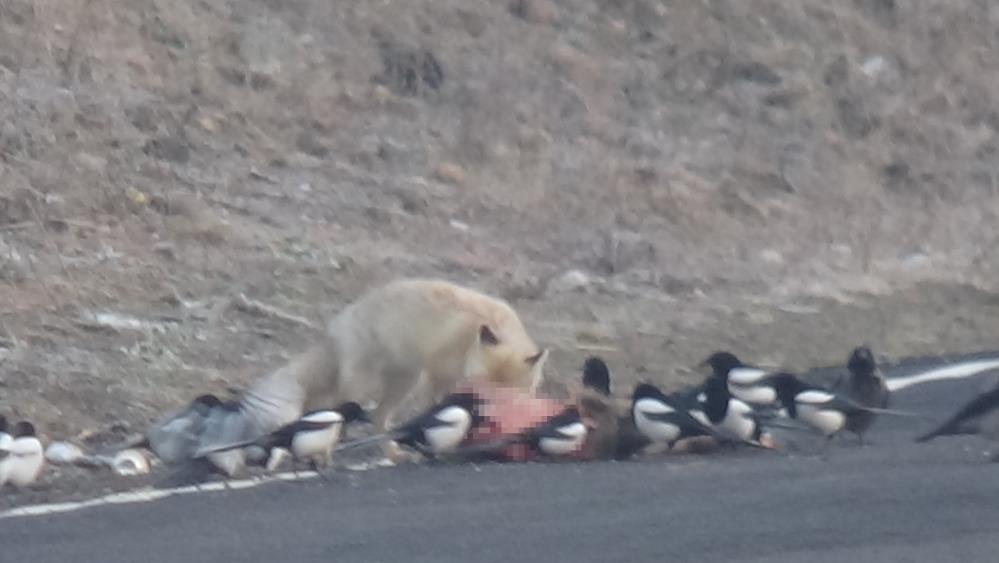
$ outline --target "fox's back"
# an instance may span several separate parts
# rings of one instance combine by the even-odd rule
[[[497,336],[499,344],[481,352],[493,358],[478,363],[489,366],[496,365],[496,356],[528,358],[539,351],[514,310],[506,302],[475,290],[442,280],[411,278],[391,282],[369,292],[347,307],[329,323],[328,333],[337,342],[342,354],[353,356],[354,361],[387,362],[407,367],[417,363],[422,370],[437,364],[447,370],[460,370],[477,343],[481,326],[488,326]]]

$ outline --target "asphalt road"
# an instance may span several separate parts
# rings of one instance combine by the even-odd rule
[[[999,550],[999,465],[987,462],[982,452],[988,445],[974,437],[940,440],[917,446],[911,440],[996,379],[995,371],[980,376],[914,385],[895,392],[893,407],[934,414],[932,420],[881,417],[870,434],[871,445],[860,449],[850,439],[836,444],[825,458],[813,454],[818,442],[798,436],[798,452],[736,451],[622,462],[526,464],[440,467],[412,466],[361,472],[340,472],[328,481],[316,479],[269,484],[250,489],[174,496],[148,503],[98,506],[68,513],[0,519],[0,561],[61,562],[285,561],[292,562],[382,561],[386,562],[635,561],[995,561]],[[922,359],[890,373],[900,377],[929,367]]]

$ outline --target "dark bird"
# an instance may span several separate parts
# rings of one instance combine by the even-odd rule
[[[917,443],[925,442],[941,436],[970,435],[979,435],[988,440],[994,441],[999,440],[999,399],[999,384],[992,389],[980,394],[964,405],[952,416],[936,428],[916,438]],[[990,456],[992,461],[999,461],[999,451]]]
[[[605,396],[610,396],[611,392],[610,387],[610,374],[609,369],[605,362],[599,357],[595,356],[591,356],[586,359],[583,366],[583,384],[585,388],[591,389]]]
[[[853,350],[847,364],[849,374],[846,387],[846,395],[853,401],[862,406],[879,408],[883,409],[888,408],[890,401],[890,393],[885,380],[879,369],[873,354],[869,347],[861,346]],[[876,413],[867,411],[860,411],[852,414],[847,417],[845,429],[857,435],[859,444],[864,445],[864,435],[874,422],[876,418]]]
[[[214,394],[202,394],[183,407],[167,413],[152,424],[145,433],[115,447],[113,451],[103,453],[112,456],[114,452],[134,448],[144,448],[149,450],[166,463],[171,464],[185,459],[197,447],[207,419],[213,410],[223,408],[224,404],[232,409],[235,403],[231,402],[227,405]]]
[[[602,358],[595,356],[586,358],[582,368],[582,388],[576,395],[574,403],[578,406],[580,415],[588,428],[586,440],[586,456],[597,459],[621,459],[634,453],[636,446],[632,443],[630,431],[635,431],[627,410],[621,402],[611,395],[611,374],[608,366]]]

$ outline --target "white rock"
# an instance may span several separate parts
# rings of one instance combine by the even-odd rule
[[[887,68],[889,63],[883,56],[877,55],[866,58],[860,67],[860,68],[863,73],[869,77],[875,78],[883,72]]]
[[[906,270],[914,270],[926,266],[930,263],[931,259],[928,255],[920,252],[907,255],[901,259],[901,267]]]
[[[57,441],[51,443],[45,451],[45,457],[50,463],[57,464],[72,464],[84,457],[84,453],[80,447],[67,442]]]
[[[112,467],[115,473],[124,476],[130,476],[150,473],[150,468],[149,459],[144,453],[137,449],[126,449],[118,452],[114,457],[112,461]]]
[[[566,272],[554,280],[550,284],[556,291],[585,291],[591,285],[592,281],[590,276],[584,272],[574,269]]]
[[[784,259],[781,253],[773,249],[766,249],[761,251],[759,256],[762,261],[774,265],[779,265],[784,263]]]

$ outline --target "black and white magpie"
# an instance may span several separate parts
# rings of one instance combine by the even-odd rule
[[[317,472],[331,464],[334,449],[342,436],[345,425],[357,421],[367,422],[369,420],[363,408],[356,402],[348,401],[332,409],[320,409],[307,412],[298,419],[260,438],[243,441],[199,451],[196,455],[205,455],[239,449],[259,448],[262,452],[255,455],[270,470],[274,470],[276,456],[279,450],[289,451],[297,460],[308,462],[311,468]]]
[[[651,442],[665,444],[671,448],[679,439],[712,434],[711,430],[692,416],[688,411],[682,397],[676,395],[668,396],[657,387],[648,383],[639,383],[634,389],[632,399],[632,415],[636,429]]]
[[[440,403],[389,432],[356,440],[340,446],[337,451],[349,449],[380,440],[390,439],[416,450],[428,458],[452,452],[464,442],[472,428],[482,420],[479,408],[483,401],[472,392],[456,392],[448,395]]]
[[[773,406],[777,401],[776,391],[773,386],[773,374],[762,368],[744,363],[735,355],[726,351],[719,351],[710,355],[702,364],[712,367],[712,376],[725,381],[732,396],[753,406],[762,407]]]
[[[839,394],[820,386],[807,383],[790,373],[777,374],[776,387],[779,399],[790,418],[803,424],[827,438],[826,446],[835,435],[846,428],[851,416],[861,413],[898,415],[903,416],[918,416],[916,414],[861,405],[844,395]]]
[[[769,448],[760,441],[765,432],[756,418],[756,413],[748,403],[733,396],[724,379],[717,377],[708,377],[704,383],[703,388],[694,399],[694,403],[688,411],[695,420],[712,430],[715,435],[725,440],[760,447]]]
[[[558,413],[548,418],[539,424],[519,433],[510,442],[515,443],[524,443],[537,453],[543,456],[557,457],[569,454],[579,449],[586,438],[588,430],[581,418],[578,408],[574,405],[570,405]]]

